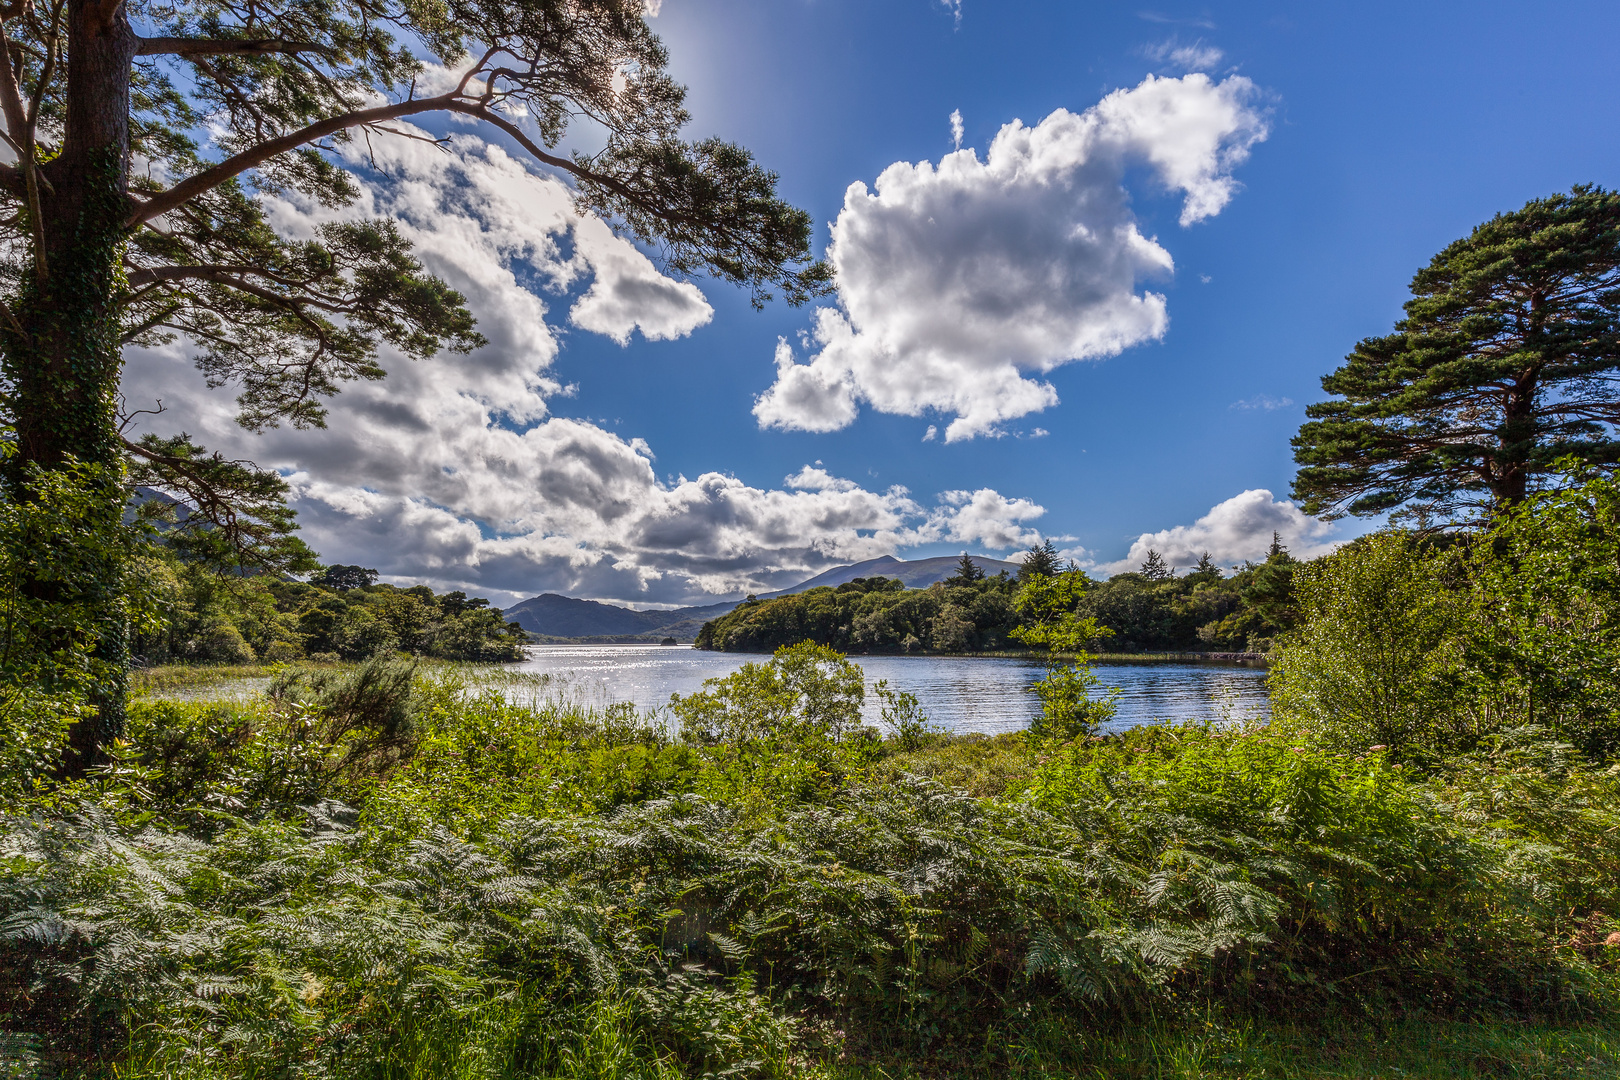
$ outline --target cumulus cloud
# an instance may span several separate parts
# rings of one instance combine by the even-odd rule
[[[1039,376],[1069,361],[1108,357],[1167,332],[1166,296],[1138,286],[1173,272],[1173,257],[1158,241],[1139,232],[1123,182],[1128,166],[1144,164],[1161,185],[1183,196],[1181,225],[1188,226],[1218,213],[1238,190],[1233,171],[1268,131],[1251,82],[1236,75],[1218,83],[1198,73],[1172,79],[1151,76],[1135,88],[1118,90],[1081,114],[1059,109],[1031,128],[1016,120],[1002,127],[982,162],[973,149],[955,151],[938,163],[891,164],[869,190],[861,181],[849,186],[827,254],[837,272],[839,305],[814,312],[812,354],[801,364],[785,339],[776,349],[776,382],[756,399],[754,413],[761,426],[825,432],[852,424],[862,401],[882,412],[915,416],[931,410],[955,415],[944,431],[947,442],[995,433],[1001,423],[1057,404],[1056,390]]]
[[[1219,66],[1224,57],[1223,51],[1216,47],[1204,44],[1202,38],[1186,45],[1174,38],[1144,48],[1144,55],[1154,62],[1166,64],[1184,72],[1209,71]]]
[[[941,508],[935,512],[933,523],[945,540],[979,544],[995,549],[1027,548],[1041,541],[1041,533],[1022,524],[1045,514],[1044,508],[1026,499],[1009,499],[989,487],[970,492],[964,490],[948,491],[940,495]]]
[[[597,222],[579,218],[563,185],[528,172],[499,149],[470,139],[453,140],[449,154],[425,142],[372,137],[378,173],[367,158],[349,160],[365,192],[344,214],[394,216],[426,266],[464,294],[490,344],[471,355],[416,363],[384,351],[387,380],[349,385],[333,400],[327,429],[248,434],[235,425],[230,395],[209,391],[181,345],[131,353],[124,388],[134,409],[162,398],[169,412],[147,424],[162,432],[184,427],[206,445],[280,469],[291,483],[305,538],[329,561],[375,566],[388,578],[466,589],[504,601],[545,592],[674,605],[790,585],[831,566],[964,536],[1021,543],[1042,508],[988,491],[920,501],[900,487],[872,491],[815,463],[786,478],[781,488],[756,487],[717,470],[690,479],[658,477],[652,446],[587,422],[553,415],[548,403],[567,391],[550,372],[560,345],[553,328],[558,319],[617,340],[677,337],[708,321],[711,309],[695,287],[663,277],[643,255]],[[269,217],[288,236],[307,235],[329,211],[267,196]]]
[[[949,118],[954,148],[959,150],[965,133],[965,128],[963,118],[959,110],[953,110]]]
[[[1246,560],[1260,561],[1265,556],[1275,532],[1296,558],[1310,559],[1335,549],[1339,543],[1330,538],[1334,527],[1306,514],[1290,501],[1275,499],[1271,490],[1250,489],[1219,503],[1192,524],[1139,535],[1124,559],[1099,567],[1109,574],[1135,570],[1145,561],[1150,550],[1157,551],[1169,565],[1185,568],[1194,565],[1206,550],[1217,565],[1230,566]]]

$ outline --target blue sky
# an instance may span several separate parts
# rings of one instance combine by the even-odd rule
[[[353,424],[337,409],[334,434],[278,433],[257,442],[231,432],[226,409],[197,396],[195,427],[292,475],[309,538],[331,560],[378,566],[391,578],[474,588],[504,600],[545,590],[653,605],[700,601],[798,579],[836,562],[888,551],[910,558],[966,549],[1004,556],[1039,535],[1105,572],[1145,549],[1213,547],[1223,562],[1261,554],[1275,526],[1306,554],[1366,526],[1321,527],[1285,504],[1294,468],[1288,443],[1326,374],[1360,337],[1389,332],[1416,268],[1485,218],[1579,182],[1620,183],[1620,7],[1612,4],[1233,4],[1187,7],[960,0],[665,0],[652,24],[670,47],[672,73],[689,87],[693,137],[715,134],[747,145],[818,224],[816,247],[824,250],[853,181],[869,186],[894,163],[940,163],[955,149],[950,114],[961,114],[961,147],[983,163],[1004,124],[1036,125],[1058,108],[1079,116],[1150,77],[1179,80],[1180,99],[1202,109],[1219,90],[1242,117],[1211,136],[1223,162],[1193,184],[1227,186],[1201,219],[1185,226],[1191,188],[1171,186],[1156,136],[1135,136],[1110,169],[1087,165],[1066,180],[1077,199],[1124,200],[1091,216],[972,175],[928,206],[963,208],[951,240],[873,254],[909,238],[900,197],[886,192],[860,220],[867,249],[848,246],[848,293],[805,308],[750,309],[745,295],[706,280],[682,293],[604,238],[555,224],[557,251],[491,247],[512,280],[483,280],[407,183],[377,179],[378,202],[419,225],[426,262],[469,294],[493,343],[489,358],[435,361],[446,373],[427,376],[391,364],[391,398],[353,394]],[[997,338],[925,287],[939,267],[999,267],[1043,281],[1048,237],[1076,222],[1130,224],[1174,263],[1173,273],[1140,273],[1126,293],[1163,296],[1159,333],[1142,312],[1104,316],[1138,320],[1118,353],[1064,364],[1045,338],[1021,376],[1058,402],[1031,412],[1010,404],[967,436],[946,441],[953,418],[1019,383],[989,372]],[[800,339],[817,324],[816,307],[847,312],[861,335],[845,367],[844,427],[793,409],[755,412],[776,381],[779,338],[803,366],[823,347]],[[526,212],[559,215],[551,195],[514,193],[502,206],[456,192],[519,183],[475,144],[488,133],[456,127],[470,171],[404,162],[398,175],[436,169],[430,189],[492,235],[515,229]],[[423,436],[374,457],[341,440],[363,429],[381,446],[401,408],[426,432],[462,423],[495,433],[428,449]],[[657,295],[648,313],[580,314],[585,290],[627,273]],[[950,351],[957,407],[929,409],[922,350]],[[1034,301],[1002,329],[1052,320],[1052,335],[1090,333],[1087,310],[1050,311]],[[164,386],[182,378],[174,355],[133,360],[132,383]],[[315,211],[289,204],[279,220],[294,233]],[[422,401],[482,403],[425,418]],[[874,359],[883,341],[902,343],[891,360]]]

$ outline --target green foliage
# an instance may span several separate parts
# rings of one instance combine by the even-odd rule
[[[1113,636],[1113,630],[1098,625],[1094,616],[1081,617],[1078,612],[1094,583],[1081,571],[1029,576],[1020,586],[1013,601],[1021,622],[1008,636],[1027,645],[1044,647],[1053,652],[1083,653],[1095,647],[1098,642]]]
[[[680,722],[682,738],[700,751],[708,764],[698,789],[705,794],[728,799],[768,800],[809,798],[837,786],[847,772],[860,763],[875,734],[860,724],[865,692],[863,668],[824,646],[808,641],[780,647],[768,663],[746,663],[732,675],[706,680],[703,690],[687,695],[671,695],[670,710]],[[903,714],[910,731],[920,736],[914,698],[909,706],[890,697],[885,704]]]
[[[168,602],[167,623],[135,637],[135,648],[146,662],[252,663],[255,659],[288,661],[321,654],[352,661],[397,651],[423,657],[498,662],[522,659],[526,634],[483,599],[470,599],[460,591],[436,595],[429,587],[357,584],[344,579],[337,585],[325,585],[262,577],[221,576],[205,566],[181,563],[172,558],[154,565],[154,586],[163,590]]]
[[[1390,336],[1365,339],[1321,385],[1336,399],[1312,405],[1293,445],[1300,466],[1293,491],[1307,513],[1378,515],[1394,510],[1424,524],[1481,519],[1563,480],[1557,459],[1572,454],[1596,468],[1611,469],[1620,449],[1611,381],[1620,362],[1620,194],[1581,184],[1569,192],[1529,202],[1520,210],[1498,215],[1437,255],[1413,280],[1405,317]]]
[[[771,600],[746,601],[729,613],[705,624],[697,636],[696,647],[726,651],[766,651],[807,639],[851,652],[970,652],[1002,647],[1018,620],[1012,605],[1014,584],[1003,577],[985,578],[982,574],[969,585],[959,575],[924,589],[909,590],[892,578],[857,579],[834,588],[826,586]]]
[[[1117,574],[1103,582],[1093,581],[1081,570],[1071,569],[1024,577],[1014,600],[1021,621],[1007,636],[1024,643],[1063,652],[1084,653],[1105,640],[1116,651],[1268,651],[1275,637],[1298,623],[1299,613],[1292,593],[1292,575],[1297,562],[1278,544],[1263,563],[1248,563],[1227,579],[1206,555],[1191,572],[1177,578],[1161,560],[1143,571]]]
[[[1020,565],[1018,580],[1020,584],[1026,584],[1035,578],[1052,576],[1060,572],[1061,568],[1059,563],[1057,551],[1052,541],[1049,539],[1033,547],[1026,554]]]
[[[119,484],[106,466],[69,462],[56,471],[30,468],[28,497],[14,498],[0,488],[0,799],[18,796],[60,767],[68,728],[75,723],[95,723],[99,703],[121,699],[126,675],[119,650],[126,628],[148,629],[158,625],[164,596],[143,557],[139,531],[105,515],[106,490]],[[104,573],[115,566],[120,575],[108,591]],[[102,619],[111,611],[120,621],[110,629]],[[107,634],[113,636],[115,647],[104,647]],[[121,718],[121,710],[108,715],[109,722]]]
[[[892,734],[895,746],[902,751],[914,751],[938,742],[947,736],[946,729],[932,723],[923,712],[916,696],[908,692],[892,690],[886,680],[879,680],[873,687],[874,695],[881,701],[880,718]]]
[[[1306,565],[1295,574],[1295,587],[1305,619],[1299,629],[1273,657],[1273,711],[1280,723],[1302,725],[1343,749],[1364,749],[1375,744],[1447,752],[1470,747],[1478,731],[1460,696],[1470,614],[1469,595],[1445,556],[1424,549],[1416,539],[1399,531],[1364,537],[1336,553]]]
[[[1479,712],[1488,717],[1509,717],[1553,728],[1591,758],[1608,760],[1620,755],[1620,610],[1615,599],[1620,593],[1620,485],[1605,479],[1579,483],[1538,497],[1499,515],[1491,530],[1471,550],[1466,564],[1482,629],[1470,638],[1470,688]]]
[[[308,572],[316,567],[314,552],[291,534],[297,529],[294,512],[285,505],[289,485],[275,470],[261,470],[246,462],[228,460],[218,453],[209,455],[186,435],[166,439],[150,434],[131,445],[130,481],[139,493],[170,492],[171,498],[146,498],[137,503],[138,517],[159,526],[164,541],[182,562],[235,571],[279,574]]]
[[[1094,734],[1115,714],[1117,691],[1098,697],[1093,695],[1102,682],[1087,666],[1075,664],[1055,664],[1044,677],[1029,688],[1041,701],[1042,713],[1032,720],[1028,729],[1028,736],[1037,743],[1050,740],[1065,741]]]
[[[1275,657],[1274,712],[1279,720],[1347,749],[1383,744],[1431,764],[1475,747],[1487,736],[1527,726],[1546,727],[1593,760],[1607,760],[1620,750],[1620,634],[1614,601],[1620,564],[1620,487],[1610,480],[1589,480],[1579,486],[1536,496],[1501,514],[1485,535],[1429,544],[1397,531],[1372,535],[1299,570],[1297,589],[1306,621]]]
[[[593,713],[472,692],[455,674],[419,682],[410,707],[417,733],[402,757],[376,758],[349,774],[327,767],[302,810],[241,783],[295,773],[273,717],[310,707],[285,696],[242,705],[154,704],[117,766],[0,820],[0,1004],[14,1026],[135,1075],[261,1076],[283,1069],[318,1078],[364,1075],[593,1076],[801,1075],[813,1061],[972,1055],[980,1072],[1009,1072],[1084,1049],[1157,1015],[1194,1028],[1153,1029],[1176,1046],[1211,1013],[1235,1034],[1255,1015],[1417,1010],[1601,1020],[1620,999],[1620,951],[1606,945],[1620,897],[1620,779],[1544,742],[1499,743],[1435,778],[1409,774],[1386,757],[1327,753],[1262,730],[1156,727],[1031,749],[1025,739],[937,739],[921,750],[887,746],[893,763],[947,771],[966,754],[1019,761],[1024,777],[998,798],[977,798],[876,765],[794,801],[688,794],[730,766],[624,710]],[[685,762],[672,782],[623,786],[632,750]],[[837,685],[836,661],[804,649],[777,679]],[[728,707],[777,704],[736,684]],[[306,743],[303,762],[332,762],[348,735],[322,753]]]

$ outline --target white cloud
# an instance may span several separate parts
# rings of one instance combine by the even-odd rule
[[[963,118],[959,109],[952,111],[949,118],[954,148],[960,150],[965,129]]]
[[[1293,502],[1276,500],[1269,489],[1250,489],[1219,503],[1194,523],[1138,536],[1124,559],[1099,567],[1108,574],[1135,570],[1146,560],[1149,550],[1157,551],[1168,564],[1186,569],[1196,563],[1201,553],[1208,551],[1216,564],[1229,567],[1245,560],[1262,561],[1276,532],[1294,557],[1307,560],[1335,549],[1340,542],[1330,538],[1334,527],[1305,514]]]
[[[1036,530],[1024,527],[1022,523],[1044,515],[1044,508],[1026,499],[1008,499],[992,489],[983,488],[971,492],[959,490],[942,493],[940,499],[942,506],[935,514],[932,522],[946,540],[980,544],[996,549],[1027,548],[1041,541],[1041,534]]]
[[[1143,52],[1147,58],[1158,63],[1166,63],[1173,68],[1186,72],[1209,71],[1219,66],[1224,58],[1223,51],[1198,39],[1190,44],[1184,44],[1174,38],[1145,48]]]
[[[1137,286],[1174,270],[1170,252],[1138,229],[1122,182],[1128,165],[1144,163],[1163,186],[1183,195],[1182,226],[1217,214],[1238,190],[1232,172],[1267,131],[1252,82],[1236,76],[1217,83],[1200,73],[1177,79],[1150,77],[1135,88],[1116,91],[1082,114],[1059,109],[1031,129],[1017,120],[1002,127],[982,162],[972,149],[956,151],[935,164],[894,163],[879,176],[873,191],[859,181],[848,188],[828,254],[837,272],[839,307],[817,309],[812,330],[815,352],[800,364],[785,339],[776,350],[777,381],[755,401],[760,426],[825,432],[852,424],[862,401],[882,412],[914,416],[932,410],[955,415],[944,431],[947,442],[995,433],[1001,423],[1057,404],[1055,388],[1038,377],[1067,362],[1116,355],[1127,347],[1164,336],[1168,322],[1165,296]]]
[[[1292,399],[1286,397],[1278,398],[1263,394],[1231,403],[1228,408],[1243,411],[1273,411],[1292,406],[1294,403]]]
[[[692,478],[659,478],[651,446],[584,421],[552,416],[548,402],[567,391],[549,371],[559,349],[552,307],[565,305],[572,324],[624,342],[637,330],[652,339],[684,334],[709,319],[710,309],[696,288],[664,278],[634,247],[575,215],[565,187],[531,174],[497,148],[457,139],[448,154],[423,142],[372,137],[382,176],[357,168],[365,194],[349,214],[395,216],[426,266],[464,294],[490,344],[471,355],[415,363],[384,350],[387,380],[348,385],[332,402],[328,428],[311,431],[277,429],[255,436],[236,427],[230,395],[209,391],[182,346],[131,352],[125,387],[132,409],[162,398],[170,411],[148,425],[165,433],[184,427],[207,446],[284,471],[293,488],[305,539],[328,561],[374,566],[390,579],[467,589],[503,602],[545,591],[663,605],[792,585],[832,565],[967,536],[1020,545],[1041,507],[986,491],[924,505],[899,486],[877,491],[808,464],[773,491],[716,471]],[[307,235],[325,210],[267,198],[269,216],[286,235]]]
[[[952,12],[954,16],[954,22],[959,28],[962,20],[962,0],[939,0],[940,4]]]

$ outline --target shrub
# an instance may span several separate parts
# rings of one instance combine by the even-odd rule
[[[809,641],[780,647],[768,663],[748,663],[729,676],[707,680],[699,693],[671,696],[670,710],[680,721],[683,738],[702,753],[710,766],[700,775],[699,790],[717,799],[797,800],[834,790],[848,770],[871,758],[876,733],[860,725],[865,690],[863,669],[828,647]]]
[[[1274,716],[1281,725],[1307,727],[1332,746],[1353,751],[1380,744],[1413,753],[1433,755],[1468,748],[1478,733],[1460,696],[1471,615],[1466,588],[1450,556],[1425,550],[1406,533],[1391,531],[1365,537],[1331,555],[1296,568],[1293,581],[1304,622],[1274,653],[1271,680]]]

